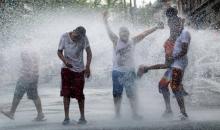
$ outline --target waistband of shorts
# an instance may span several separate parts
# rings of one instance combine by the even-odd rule
[[[84,73],[84,70],[80,72],[77,72],[72,70],[68,68],[63,67],[62,69],[61,67],[61,71],[66,70],[67,70],[73,73],[78,73],[79,74]]]

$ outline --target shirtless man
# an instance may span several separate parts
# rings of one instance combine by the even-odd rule
[[[159,84],[159,92],[163,94],[163,96],[165,103],[166,109],[163,115],[166,116],[172,114],[172,112],[170,102],[170,95],[168,87],[171,82],[171,88],[174,93],[180,108],[182,114],[181,119],[184,119],[188,117],[185,111],[183,96],[188,95],[188,94],[184,89],[182,83],[183,74],[188,62],[187,55],[188,47],[190,43],[190,35],[188,31],[184,30],[184,20],[178,17],[177,18],[177,13],[174,8],[168,8],[166,13],[168,18],[168,24],[170,28],[171,33],[170,34],[170,38],[166,41],[164,46],[165,50],[165,57],[166,61],[165,64],[159,64],[151,66],[146,66],[142,65],[139,69],[138,74],[140,77],[146,72],[149,70],[156,69],[167,69],[167,70],[164,75]],[[177,47],[180,43],[183,46]],[[178,69],[179,68],[177,72],[176,71],[176,65]],[[175,45],[173,42],[175,39]]]

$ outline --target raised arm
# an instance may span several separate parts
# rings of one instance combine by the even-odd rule
[[[109,37],[113,43],[114,46],[116,46],[118,40],[118,36],[111,30],[108,22],[108,13],[106,10],[103,14],[103,18],[106,29],[109,36]]]
[[[147,30],[146,30],[138,35],[132,38],[132,39],[134,42],[135,43],[139,43],[141,41],[147,36],[154,32],[158,29],[163,29],[164,27],[164,25],[161,21],[157,26],[151,29]]]

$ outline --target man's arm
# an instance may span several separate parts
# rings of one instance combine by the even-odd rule
[[[142,65],[140,66],[137,73],[138,77],[142,77],[144,73],[147,73],[149,69],[150,70],[161,69],[165,69],[169,68],[169,66],[165,64],[158,64],[150,66]]]
[[[63,54],[63,50],[58,50],[57,53],[58,56],[61,60],[68,68],[72,68],[72,65],[68,63],[65,59]]]
[[[163,29],[164,28],[164,24],[163,23],[159,23],[158,26],[155,27],[151,29],[147,30],[146,30],[138,35],[132,38],[132,39],[134,42],[135,43],[139,43],[141,41],[147,36],[154,32],[158,29]]]
[[[169,66],[165,64],[157,64],[155,65],[149,66],[145,69],[152,70],[161,69],[165,69],[169,68]]]
[[[111,30],[108,22],[108,13],[106,10],[103,14],[103,18],[106,29],[108,34],[110,38],[113,43],[114,46],[116,46],[118,40],[118,36]]]
[[[88,79],[90,76],[90,66],[92,58],[92,52],[90,47],[87,47],[86,49],[87,57],[86,68],[85,73],[85,75]]]

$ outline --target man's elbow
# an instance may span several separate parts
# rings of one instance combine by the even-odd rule
[[[58,50],[57,53],[58,56],[62,55],[62,51],[60,50]]]
[[[88,56],[91,60],[93,55],[92,53],[91,50],[88,54]]]

